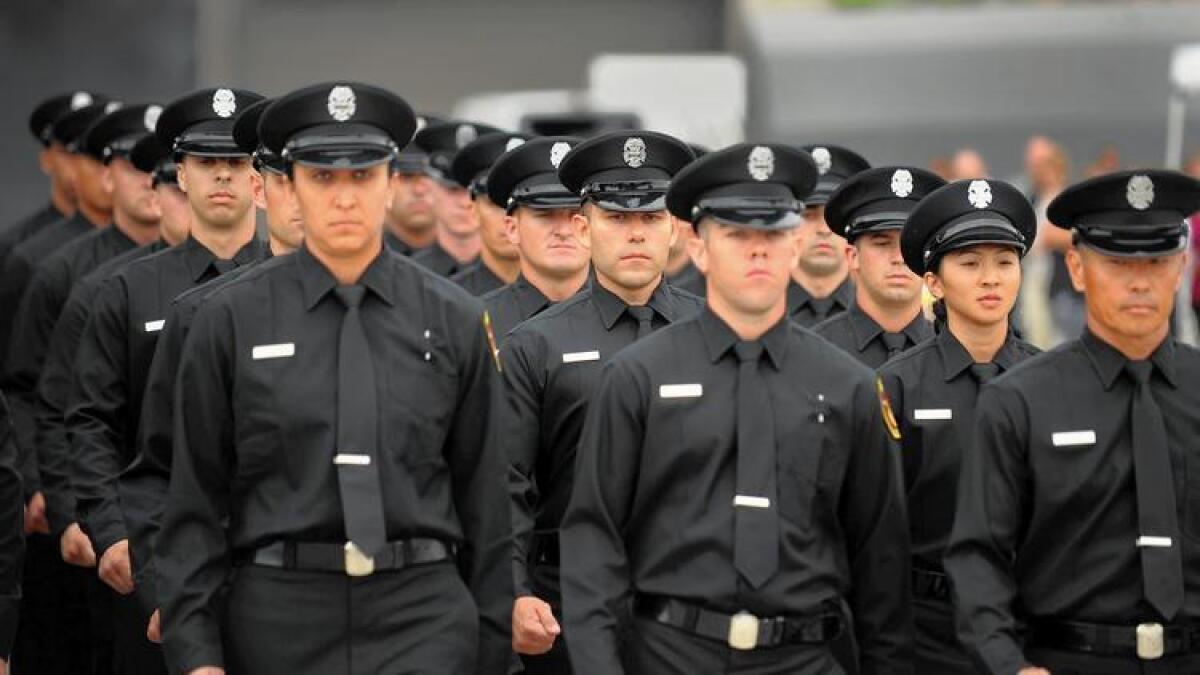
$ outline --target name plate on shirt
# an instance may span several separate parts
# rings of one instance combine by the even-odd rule
[[[165,320],[159,319],[161,320],[147,321],[144,325],[144,330],[148,333],[161,331],[165,325]]]
[[[595,350],[587,351],[563,353],[562,358],[562,363],[567,364],[584,362],[597,361],[600,359],[600,352]]]
[[[295,353],[295,347],[294,343],[282,343],[278,344],[259,345],[252,348],[252,360],[261,360],[293,357]]]
[[[1092,445],[1096,444],[1096,435],[1094,430],[1083,430],[1079,431],[1057,432],[1052,433],[1052,444],[1056,447],[1066,447]]]
[[[914,409],[913,414],[914,420],[919,421],[944,420],[951,420],[953,414],[952,409],[946,408],[944,409]]]
[[[661,385],[659,390],[660,398],[667,399],[692,398],[703,396],[703,388],[702,384],[697,383],[695,384],[681,384]]]

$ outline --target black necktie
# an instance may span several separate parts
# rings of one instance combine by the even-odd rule
[[[997,376],[1000,371],[1000,367],[996,363],[991,362],[987,363],[972,363],[969,368],[971,374],[980,386],[985,384]]]
[[[1153,366],[1150,361],[1131,361],[1126,364],[1126,370],[1137,385],[1131,405],[1131,418],[1139,529],[1138,543],[1142,565],[1144,592],[1147,601],[1168,621],[1179,611],[1184,595],[1179,528],[1167,435],[1162,413],[1153,395],[1150,382]]]
[[[360,285],[338,287],[335,292],[346,308],[340,332],[338,355],[337,432],[336,464],[347,538],[368,556],[374,557],[386,544],[386,529],[377,462],[377,395],[371,354],[361,319],[360,308],[366,289]]]
[[[640,340],[652,332],[652,321],[654,314],[654,310],[648,306],[629,306],[626,310],[632,318],[636,319],[637,325],[636,340]]]
[[[828,317],[832,309],[835,299],[831,296],[823,298],[810,298],[809,303],[815,316],[819,320],[823,320]]]
[[[763,347],[760,342],[738,342],[734,348],[740,363],[737,390],[737,451],[735,512],[735,567],[753,588],[758,588],[773,576],[778,567],[779,536],[775,439],[770,400],[765,381],[759,369]]]
[[[888,352],[887,357],[889,360],[903,351],[906,344],[906,335],[902,333],[894,333],[884,332],[881,337]]]

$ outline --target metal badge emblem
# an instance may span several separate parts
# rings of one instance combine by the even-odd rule
[[[647,158],[647,148],[643,139],[639,137],[631,137],[625,140],[623,148],[623,161],[631,168],[635,169],[644,165]]]
[[[562,160],[570,150],[571,146],[566,142],[555,142],[551,148],[549,157],[551,165],[556,169],[557,169]]]
[[[331,87],[327,100],[327,111],[333,119],[339,122],[346,122],[354,116],[357,110],[356,95],[351,87],[342,85]]]
[[[819,174],[824,176],[832,167],[832,157],[830,151],[824,147],[816,147],[811,151],[811,156],[816,164]]]
[[[1153,182],[1148,176],[1140,174],[1131,177],[1127,184],[1126,197],[1127,201],[1131,207],[1137,210],[1146,210],[1151,206],[1155,198],[1155,191]]]
[[[222,118],[227,118],[232,116],[237,110],[236,97],[232,90],[224,88],[216,90],[213,95],[212,102],[212,109],[215,114]]]
[[[149,105],[144,112],[143,122],[146,129],[150,132],[154,132],[159,118],[163,110],[161,106],[157,105]]]
[[[978,209],[984,209],[991,205],[993,197],[990,185],[986,180],[975,180],[970,183],[967,196],[970,204]]]
[[[747,167],[750,176],[756,180],[761,181],[766,181],[773,175],[775,168],[775,157],[772,149],[765,146],[756,146],[751,151],[748,158]]]
[[[914,180],[910,171],[906,169],[898,169],[893,174],[891,180],[891,189],[894,195],[901,198],[905,198],[911,195],[914,189]]]

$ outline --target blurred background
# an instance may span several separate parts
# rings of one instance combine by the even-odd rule
[[[993,176],[1018,183],[1040,205],[1071,181],[1120,168],[1174,164],[1200,173],[1200,110],[1186,110],[1179,95],[1170,159],[1167,150],[1172,57],[1179,45],[1200,42],[1200,3],[1154,1],[914,0],[95,0],[3,0],[0,20],[0,219],[12,221],[43,203],[46,190],[26,121],[34,103],[55,93],[87,86],[128,102],[168,100],[197,86],[236,85],[274,96],[304,84],[337,78],[376,82],[401,94],[421,112],[555,133],[640,123],[712,147],[744,139],[846,145],[877,165],[901,163],[930,167],[950,178]]]

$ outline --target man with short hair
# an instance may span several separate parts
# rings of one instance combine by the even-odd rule
[[[579,212],[580,196],[567,190],[561,183],[557,171],[562,160],[580,139],[574,137],[553,136],[535,138],[507,153],[498,160],[489,175],[488,195],[492,202],[505,209],[508,235],[520,253],[520,275],[515,282],[482,296],[496,337],[501,345],[509,332],[519,324],[555,303],[573,296],[587,281],[589,254],[585,242],[581,241],[573,217]]]
[[[436,224],[433,213],[431,189],[426,174],[428,154],[412,143],[402,148],[393,164],[392,180],[394,185],[395,198],[389,206],[385,223],[384,242],[393,250],[405,256],[410,256],[432,245],[436,238]],[[429,115],[418,115],[418,130],[439,120]]]
[[[508,237],[505,210],[491,201],[487,194],[487,176],[496,160],[506,152],[526,142],[530,137],[524,134],[485,133],[464,147],[454,155],[450,171],[457,183],[468,190],[479,223],[481,246],[479,260],[450,278],[477,297],[514,282],[520,273],[520,259],[518,249]]]
[[[911,673],[911,612],[908,588],[908,534],[897,466],[883,427],[887,408],[876,393],[876,379],[865,367],[787,319],[786,287],[797,258],[793,229],[818,173],[808,154],[788,146],[739,144],[705,156],[674,176],[666,201],[676,218],[692,218],[700,233],[693,252],[708,284],[707,306],[699,315],[673,323],[621,351],[606,366],[590,402],[579,445],[574,490],[560,531],[565,624],[572,664],[577,672],[616,674],[748,672],[767,674],[840,672],[830,644],[848,629],[859,639],[862,673]]]

